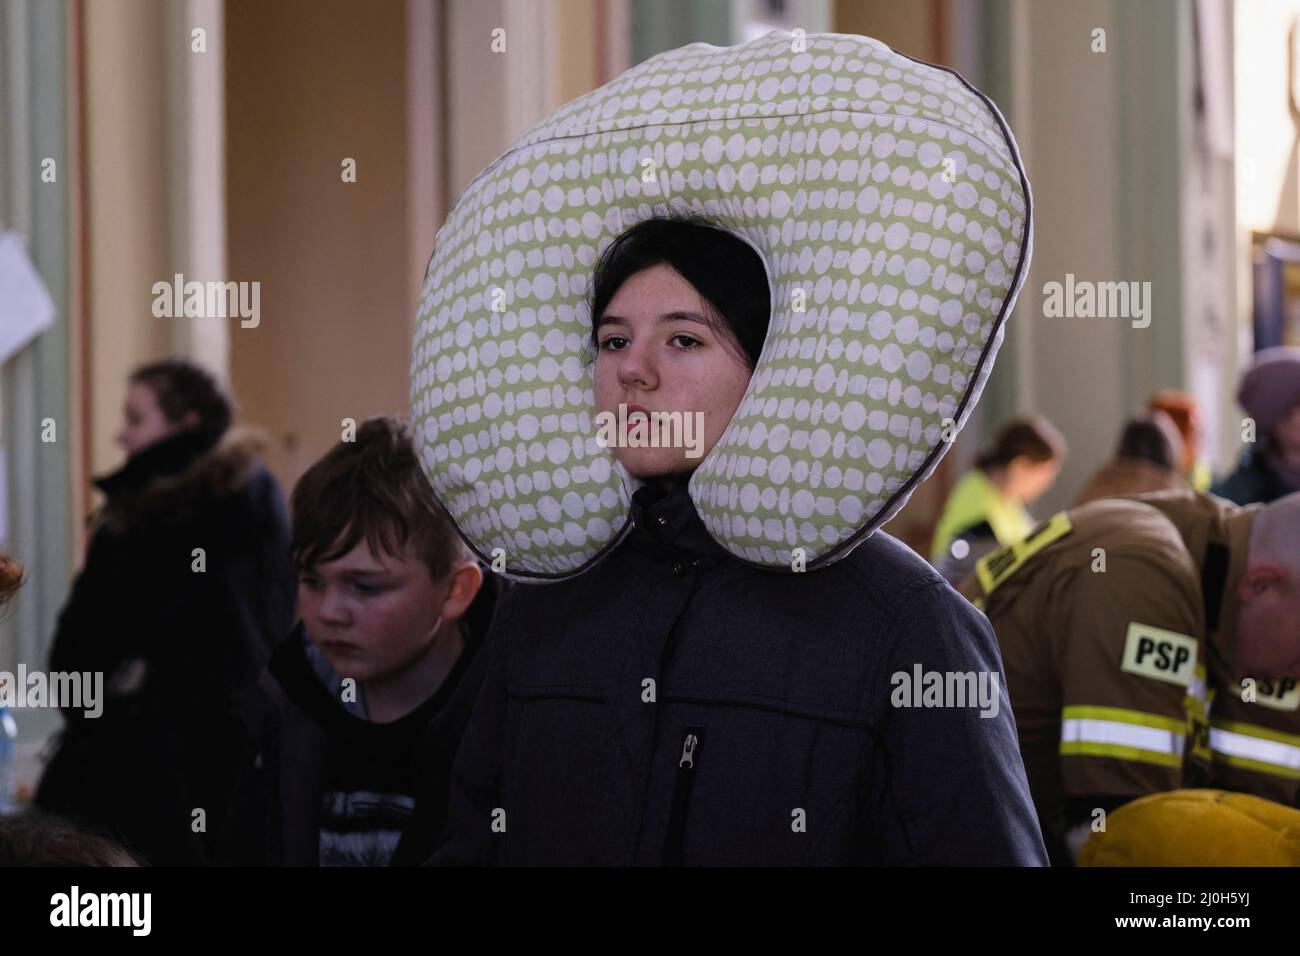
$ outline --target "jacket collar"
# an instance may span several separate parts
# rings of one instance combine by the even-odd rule
[[[245,426],[233,426],[221,432],[189,430],[172,436],[133,454],[120,469],[93,482],[105,495],[105,504],[92,519],[95,526],[117,531],[179,527],[204,514],[213,501],[242,490],[257,474],[266,439],[259,430]]]
[[[638,549],[665,559],[696,558],[703,560],[720,560],[729,554],[709,534],[691,499],[687,483],[684,479],[669,491],[653,480],[644,484],[632,495],[631,515],[635,530],[631,540]]]
[[[222,432],[189,429],[173,435],[145,448],[128,458],[124,465],[115,471],[95,479],[94,484],[111,500],[132,496],[143,490],[150,482],[159,477],[174,475],[183,471],[202,455],[211,450],[222,437]]]
[[[1288,475],[1285,469],[1280,466],[1272,440],[1267,438],[1257,445],[1246,448],[1242,453],[1238,462],[1239,470],[1243,470],[1251,474],[1257,483],[1252,496],[1255,501],[1270,501],[1300,488],[1300,476],[1293,474]]]
[[[291,634],[275,648],[268,663],[268,672],[277,679],[287,698],[325,727],[347,715],[362,719],[364,712],[360,704],[349,706],[342,702],[340,693],[341,679],[333,671],[307,635],[303,621],[299,619],[295,624]]]

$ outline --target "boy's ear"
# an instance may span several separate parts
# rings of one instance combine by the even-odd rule
[[[449,590],[443,606],[443,617],[450,619],[459,618],[468,608],[473,601],[483,582],[483,572],[477,561],[467,560],[456,563],[449,574]]]

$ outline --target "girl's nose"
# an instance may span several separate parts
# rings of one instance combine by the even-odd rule
[[[651,360],[647,354],[645,347],[632,344],[619,355],[618,375],[620,384],[626,387],[639,383],[643,387],[653,387],[656,377],[656,373]]]

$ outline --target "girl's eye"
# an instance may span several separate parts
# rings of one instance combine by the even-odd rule
[[[679,347],[685,350],[694,349],[701,344],[700,340],[684,333],[673,336],[669,341],[674,342],[685,342]],[[626,343],[626,338],[617,335],[608,337],[600,343],[600,350],[619,350],[625,347],[625,344],[614,344],[618,343]]]
[[[299,583],[303,586],[312,591],[318,590],[320,586],[320,581],[318,577],[307,575],[299,575]]]
[[[381,593],[385,589],[381,587],[357,582],[354,586],[358,593],[369,596]]]

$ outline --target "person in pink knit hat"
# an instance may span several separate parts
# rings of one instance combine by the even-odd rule
[[[1212,487],[1212,493],[1240,504],[1271,501],[1300,488],[1300,347],[1280,346],[1259,351],[1243,376],[1238,391],[1238,400],[1249,416],[1254,419],[1256,441],[1246,447],[1235,470]]]

